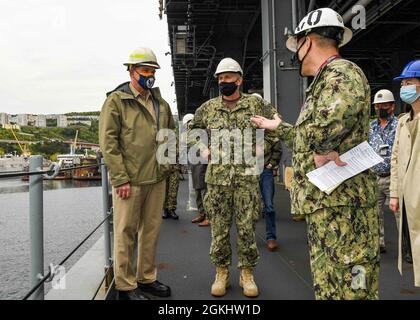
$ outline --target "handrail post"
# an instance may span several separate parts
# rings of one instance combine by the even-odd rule
[[[31,261],[31,286],[34,287],[39,283],[40,279],[44,272],[44,258],[43,235],[43,177],[40,173],[39,175],[31,175],[29,178],[29,206],[30,238],[31,247],[30,249]],[[42,171],[43,160],[43,156],[31,156],[29,162],[29,171],[35,171],[41,169]],[[44,300],[44,283],[32,294],[31,299],[36,300]]]
[[[109,218],[104,224],[104,242],[105,248],[104,252],[105,258],[105,273],[108,274],[105,283],[105,287],[107,291],[108,287],[112,280],[113,275],[109,271],[112,267],[111,245],[110,232],[111,231]],[[104,218],[108,217],[111,213],[111,208],[109,195],[108,172],[103,158],[101,158],[101,175],[102,181],[103,203],[103,214]]]

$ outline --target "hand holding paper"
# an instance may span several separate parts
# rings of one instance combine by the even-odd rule
[[[322,155],[314,154],[314,158],[315,164],[317,168],[321,167],[330,161],[334,161],[335,162],[337,166],[343,166],[347,165],[345,162],[341,161],[341,160],[338,153],[336,151],[332,151],[325,155]]]
[[[320,190],[329,194],[340,184],[346,180],[366,170],[383,161],[384,161],[370,146],[366,140],[364,142],[353,148],[340,156],[341,160],[348,164],[345,166],[337,166],[335,162],[331,161],[321,167],[306,174],[310,182],[317,186]]]

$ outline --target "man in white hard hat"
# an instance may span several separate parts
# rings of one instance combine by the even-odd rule
[[[140,47],[131,53],[125,65],[129,71],[130,81],[122,84],[108,94],[101,111],[99,123],[99,137],[101,150],[110,173],[110,179],[113,187],[114,221],[114,263],[115,285],[120,299],[139,300],[149,299],[142,293],[146,292],[159,297],[168,297],[171,293],[170,288],[157,280],[157,269],[155,263],[156,248],[162,220],[161,216],[165,195],[165,180],[169,171],[167,167],[157,162],[156,153],[160,145],[155,138],[159,129],[174,129],[175,125],[169,105],[161,96],[159,88],[153,88],[156,70],[160,68],[155,55],[149,48]],[[136,237],[138,241],[138,252],[137,267],[132,265]]]
[[[259,255],[256,243],[255,224],[261,210],[261,198],[259,190],[259,174],[250,174],[250,165],[243,161],[235,162],[235,152],[229,152],[229,159],[223,159],[221,164],[214,159],[220,159],[220,154],[225,153],[226,149],[220,150],[220,145],[213,144],[209,147],[205,145],[200,153],[206,161],[211,157],[206,172],[207,193],[204,202],[205,208],[211,223],[212,238],[210,252],[211,261],[216,267],[216,277],[211,289],[211,294],[215,296],[223,296],[230,284],[229,267],[232,262],[232,252],[230,242],[230,230],[234,218],[237,229],[237,243],[238,265],[240,272],[239,284],[243,289],[243,294],[248,297],[258,297],[259,291],[253,276],[253,271],[259,259]],[[243,81],[243,71],[238,62],[231,58],[223,58],[216,68],[215,76],[218,82],[221,96],[207,101],[196,110],[194,118],[191,123],[190,130],[201,129],[207,130],[212,136],[224,129],[223,139],[231,140],[232,134],[251,132],[255,138],[256,129],[250,120],[250,115],[259,115],[271,118],[276,114],[276,110],[259,98],[248,94],[242,93],[240,89]],[[259,146],[253,141],[245,146],[257,151],[257,156],[263,157],[263,145]],[[274,133],[264,134],[264,140],[271,145],[276,139]],[[246,140],[240,137],[241,155],[243,153]],[[191,138],[189,145],[201,145],[195,139]]]
[[[395,104],[395,100],[392,92],[383,88],[375,94],[373,104],[378,118],[370,123],[369,143],[378,155],[379,155],[385,160],[372,168],[377,176],[379,190],[378,199],[380,235],[380,252],[385,254],[386,250],[384,228],[384,206],[389,204],[390,198],[390,179],[391,161],[392,149],[394,142],[398,121],[397,117],[394,116]],[[396,214],[397,228],[398,226],[398,218]]]
[[[316,299],[378,299],[379,255],[379,235],[376,181],[374,173],[367,170],[343,182],[331,192],[323,192],[310,182],[306,174],[333,160],[338,167],[347,165],[339,159],[339,155],[368,140],[370,111],[370,89],[369,84],[362,70],[355,64],[340,57],[339,48],[347,43],[352,37],[352,31],[345,27],[341,15],[329,8],[320,8],[307,14],[300,22],[294,33],[287,41],[286,45],[288,49],[295,53],[295,58],[300,64],[300,74],[305,77],[315,77],[306,92],[306,99],[295,125],[289,125],[279,118],[272,120],[253,118],[254,122],[264,129],[276,129],[279,135],[289,146],[293,146],[293,177],[291,189],[291,200],[294,204],[295,214],[305,214],[306,219],[311,268]]]

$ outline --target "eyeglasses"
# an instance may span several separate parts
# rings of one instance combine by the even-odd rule
[[[407,86],[411,86],[420,87],[420,85],[414,84],[416,83],[407,82],[406,83],[402,84],[404,83],[401,83],[401,87]]]
[[[147,71],[141,70],[139,73],[136,69],[134,72],[138,74],[140,77],[140,75],[147,76],[153,76],[155,75],[155,71]]]

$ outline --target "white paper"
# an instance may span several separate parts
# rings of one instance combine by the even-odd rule
[[[384,161],[384,159],[378,155],[368,143],[366,140],[364,142],[353,148],[340,156],[341,160],[347,163],[347,165],[342,167],[337,166],[333,161],[328,162],[327,164],[306,174],[310,182],[317,186],[321,191],[326,192],[333,189],[346,180],[374,166],[379,163]]]

